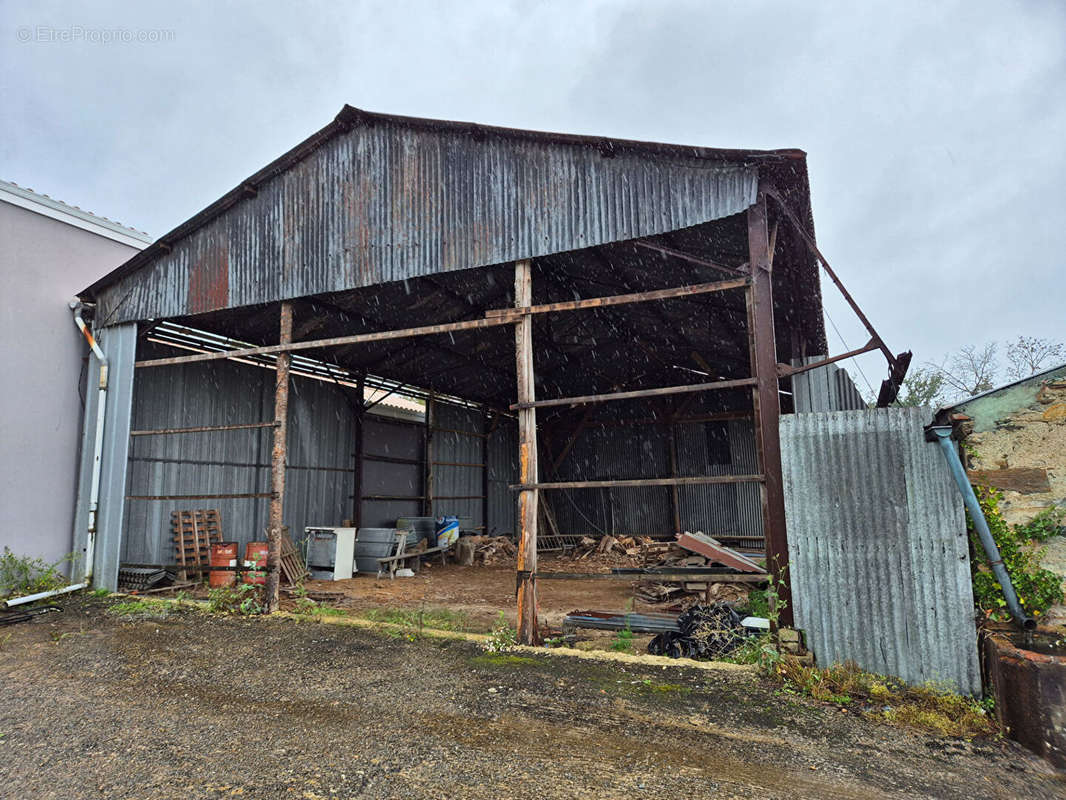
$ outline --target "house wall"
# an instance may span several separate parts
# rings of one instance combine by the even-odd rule
[[[0,336],[5,343],[0,360],[7,385],[0,395],[0,461],[5,467],[0,487],[0,545],[18,554],[54,562],[73,551],[74,504],[87,346],[73,323],[68,301],[87,284],[127,260],[139,249],[10,202],[0,192],[0,270],[5,278],[0,310]]]

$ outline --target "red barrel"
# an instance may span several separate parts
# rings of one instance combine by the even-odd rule
[[[236,581],[236,572],[239,543],[235,542],[214,543],[210,547],[209,563],[211,567],[221,567],[227,569],[212,569],[209,574],[209,586],[218,587],[233,585]]]
[[[266,566],[269,546],[267,542],[251,542],[246,545],[245,553],[243,582],[249,584],[265,585],[266,581],[266,571],[262,569]]]

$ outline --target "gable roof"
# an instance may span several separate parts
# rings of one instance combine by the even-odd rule
[[[410,278],[537,257],[683,229],[740,213],[754,202],[760,177],[771,176],[802,216],[810,219],[805,154],[798,150],[724,150],[520,130],[370,113],[346,105],[332,122],[87,289],[82,296],[97,301],[100,324],[189,315],[351,289]]]

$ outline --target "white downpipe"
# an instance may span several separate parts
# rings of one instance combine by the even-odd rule
[[[87,539],[83,583],[88,586],[92,582],[97,524],[102,455],[108,384],[108,360],[81,316],[83,305],[78,300],[72,300],[69,305],[73,312],[75,323],[87,341],[92,351],[100,363],[98,389],[97,416],[94,439],[92,471],[91,475],[87,529]]]
[[[10,608],[19,605],[33,602],[50,597],[75,591],[87,587],[87,583],[79,583],[57,589],[24,596],[4,601],[5,606]]]

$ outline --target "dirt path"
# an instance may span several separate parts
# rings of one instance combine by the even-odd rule
[[[467,643],[430,640],[410,642],[351,627],[282,620],[219,618],[181,611],[161,619],[119,620],[103,615],[100,605],[88,605],[11,629],[0,653],[0,797],[7,798],[494,798],[693,798],[1064,797],[1066,781],[1010,742],[964,742],[917,735],[855,719],[848,713],[775,693],[748,672],[664,669],[553,658],[486,654]]]

